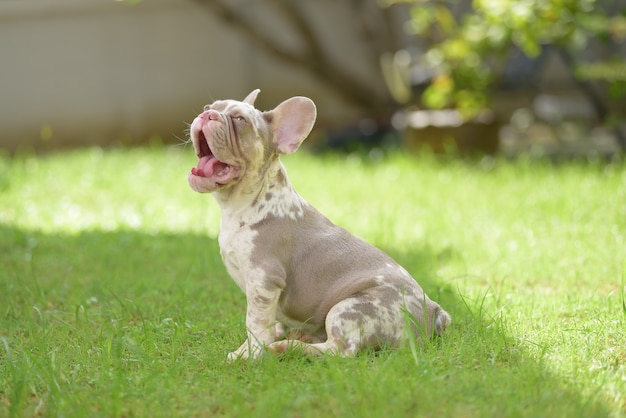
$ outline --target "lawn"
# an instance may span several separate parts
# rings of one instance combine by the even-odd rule
[[[296,190],[335,222],[391,254],[413,274],[429,295],[451,313],[454,322],[443,337],[411,351],[410,347],[362,354],[354,358],[305,358],[294,352],[253,363],[226,364],[225,356],[244,340],[245,299],[221,264],[217,242],[220,213],[211,196],[191,192],[185,176],[196,160],[190,148],[158,146],[126,150],[82,150],[43,156],[0,157],[0,416],[136,417],[585,417],[626,416],[626,168],[624,163],[570,162],[556,164],[543,161],[488,159],[464,161],[392,154],[375,163],[358,156],[315,156],[302,152],[284,159]]]

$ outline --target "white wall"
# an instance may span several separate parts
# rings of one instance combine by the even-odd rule
[[[328,89],[298,69],[278,64],[212,16],[205,8],[187,0],[145,0],[134,6],[112,0],[4,0],[0,2],[0,148],[32,147],[45,148],[82,144],[134,143],[158,134],[168,141],[175,136],[183,137],[186,125],[206,103],[219,98],[243,98],[252,88],[263,88],[257,104],[265,110],[292,95],[309,95],[318,103],[321,118],[332,122],[355,114],[355,110],[343,103]],[[350,63],[350,47],[342,58]]]

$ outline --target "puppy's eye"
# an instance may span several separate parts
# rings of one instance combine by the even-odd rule
[[[246,118],[245,117],[240,115],[235,115],[237,116],[233,116],[232,119],[236,121],[242,122],[246,122]]]

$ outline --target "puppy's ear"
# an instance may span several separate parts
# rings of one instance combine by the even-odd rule
[[[294,97],[284,101],[271,111],[264,114],[265,118],[270,123],[274,143],[279,153],[290,154],[296,151],[311,131],[315,122],[317,113],[315,104],[311,99],[304,97]]]
[[[254,106],[254,101],[255,103],[256,98],[260,91],[260,89],[254,89],[243,101],[243,102],[249,104],[249,105]]]

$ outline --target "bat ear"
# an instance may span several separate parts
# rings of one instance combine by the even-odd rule
[[[279,153],[286,154],[290,154],[296,151],[312,130],[315,122],[317,113],[315,104],[311,99],[298,96],[286,100],[280,104],[270,112],[266,112],[265,116],[270,124],[273,137],[273,141]]]
[[[249,105],[254,106],[254,101],[255,103],[256,98],[260,91],[260,89],[254,89],[243,101],[243,102],[249,104]]]

